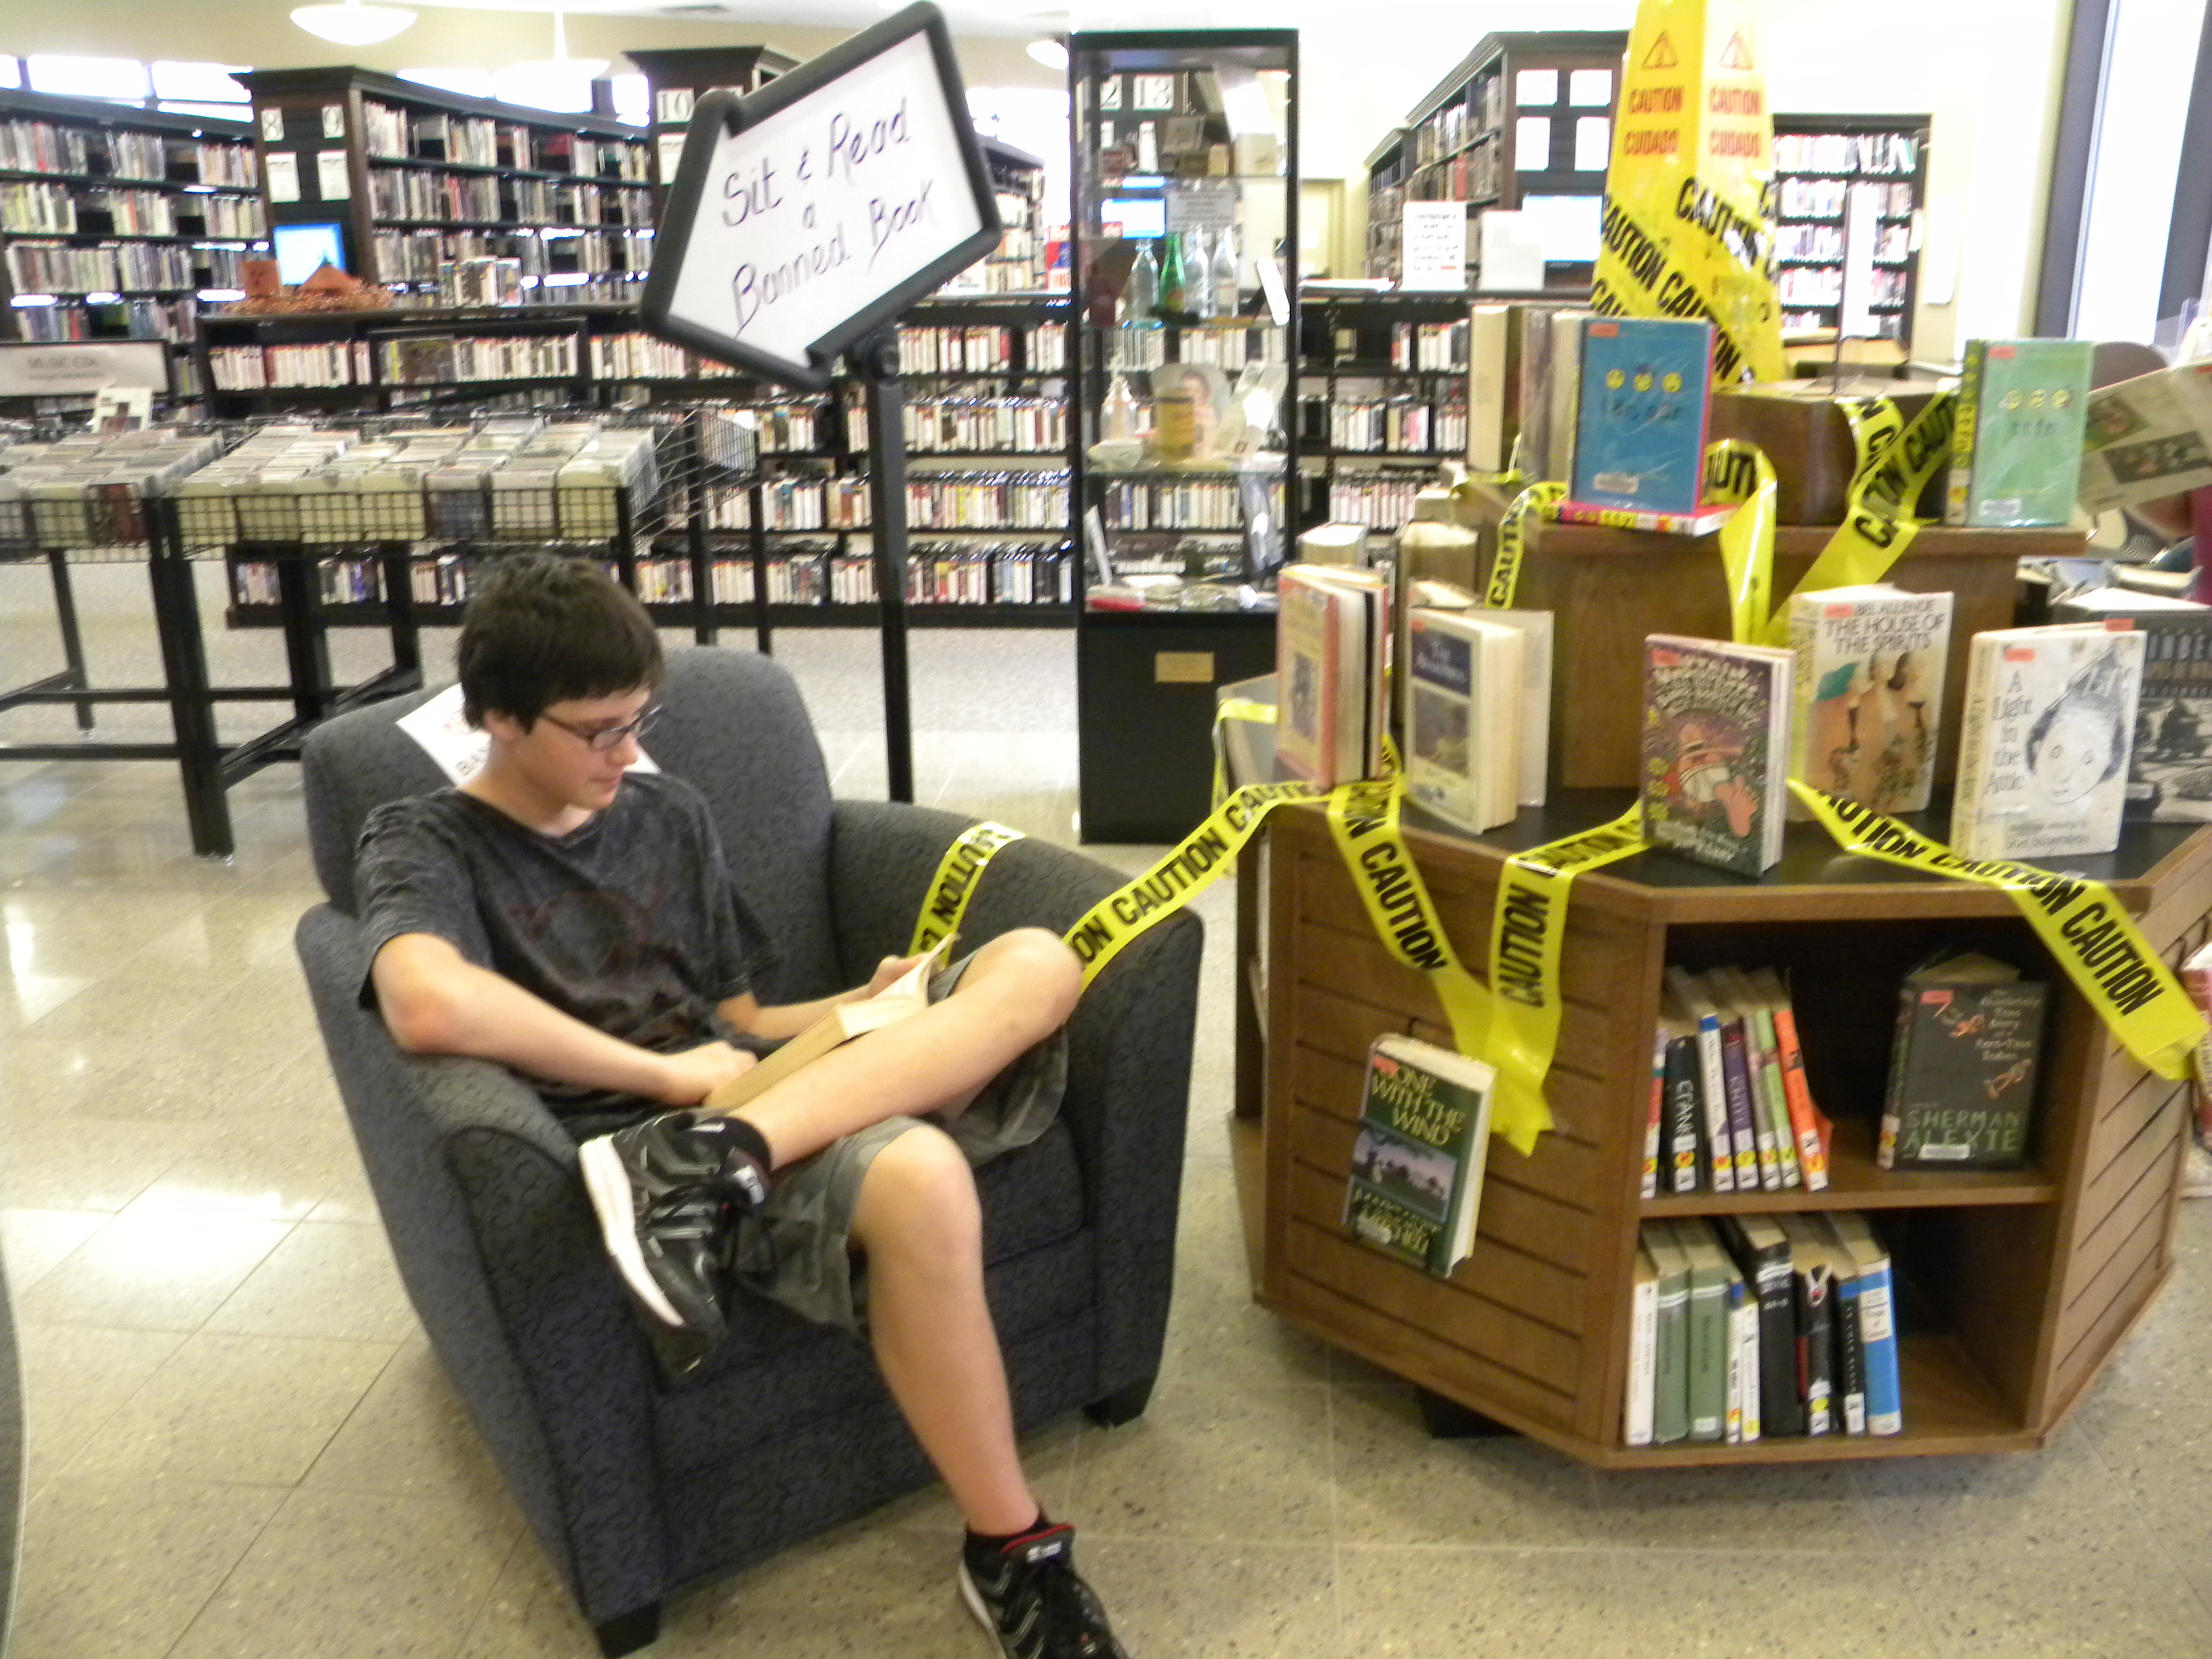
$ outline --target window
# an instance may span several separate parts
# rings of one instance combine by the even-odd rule
[[[168,100],[202,106],[250,105],[251,98],[244,86],[233,77],[238,67],[201,62],[155,61],[150,66],[153,94],[168,107]]]
[[[137,103],[149,97],[151,88],[146,65],[137,60],[33,54],[26,60],[31,89],[44,93]]]

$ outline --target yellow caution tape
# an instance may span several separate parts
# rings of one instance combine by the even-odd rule
[[[1707,447],[1704,488],[1709,500],[1742,503],[1717,533],[1728,592],[1733,637],[1740,642],[1756,640],[1770,613],[1777,484],[1771,464],[1759,447],[1741,440],[1723,440]]]
[[[1716,380],[1777,380],[1786,377],[1764,198],[1771,173],[1771,130],[1765,84],[1757,64],[1752,0],[1642,0],[1631,33],[1615,118],[1592,307],[1603,314],[1702,319],[1714,325]]]
[[[999,849],[1024,837],[1022,832],[986,820],[971,826],[954,840],[932,879],[908,948],[908,955],[922,954],[959,932],[960,924],[982,872]]]
[[[1918,532],[1914,507],[1935,470],[1947,460],[1958,406],[1954,394],[1936,395],[1910,424],[1903,422],[1893,402],[1887,398],[1867,400],[1873,405],[1844,404],[1856,450],[1856,463],[1843,520],[1792,593],[1881,581]],[[1777,645],[1788,644],[1787,602],[1774,611],[1760,635],[1738,637]]]
[[[1789,787],[1844,851],[1933,874],[1954,877],[1999,890],[2015,903],[2084,998],[2134,1056],[2154,1074],[2177,1082],[2186,1078],[2191,1054],[2207,1032],[2206,1020],[2107,886],[2094,880],[2005,860],[1970,860],[1893,819],[1791,779]]]
[[[1492,1018],[1486,1058],[1497,1072],[1493,1112],[1529,1129],[1513,1142],[1524,1154],[1532,1149],[1535,1133],[1553,1125],[1543,1086],[1556,1052],[1561,1016],[1560,963],[1570,887],[1577,874],[1644,850],[1638,810],[1633,808],[1610,823],[1510,857],[1502,871],[1493,915],[1489,959]]]
[[[1325,799],[1331,792],[1314,783],[1293,782],[1251,784],[1230,793],[1201,823],[1145,873],[1103,898],[1069,930],[1065,938],[1084,964],[1083,985],[1086,988],[1116,954],[1146,928],[1183,908],[1227,866],[1270,811],[1285,802]]]
[[[1563,483],[1552,481],[1528,483],[1512,501],[1501,520],[1497,533],[1498,544],[1483,603],[1491,609],[1513,609],[1524,551],[1528,521],[1565,497],[1566,487]]]

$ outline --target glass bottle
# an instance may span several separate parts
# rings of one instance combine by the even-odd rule
[[[1182,234],[1184,248],[1186,308],[1191,316],[1202,320],[1215,314],[1214,279],[1202,229],[1194,228]]]
[[[1233,225],[1223,225],[1213,252],[1212,272],[1216,292],[1216,314],[1235,318],[1241,311],[1240,268],[1241,254]]]
[[[1137,253],[1124,289],[1120,319],[1130,325],[1151,319],[1158,306],[1161,274],[1149,240],[1139,240]]]
[[[1111,376],[1113,384],[1100,408],[1101,439],[1110,441],[1135,441],[1140,435],[1139,407],[1125,377],[1116,374]]]
[[[1173,234],[1163,234],[1155,314],[1165,320],[1181,320],[1189,311],[1182,237]]]

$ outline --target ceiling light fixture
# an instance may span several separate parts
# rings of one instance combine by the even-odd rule
[[[1027,53],[1032,59],[1048,69],[1063,71],[1069,68],[1069,54],[1064,43],[1057,40],[1039,40],[1028,44]]]
[[[363,3],[360,0],[343,0],[343,3],[319,3],[300,6],[290,13],[291,21],[303,30],[333,43],[349,46],[365,46],[389,40],[412,26],[418,14],[404,7]]]

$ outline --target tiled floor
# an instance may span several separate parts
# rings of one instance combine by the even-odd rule
[[[438,1374],[399,1291],[321,1060],[289,945],[293,921],[314,897],[294,769],[272,769],[236,792],[240,852],[228,866],[190,859],[169,768],[0,765],[0,1189],[30,1390],[32,1492],[16,1659],[590,1656],[593,1651]],[[2212,1424],[2200,1391],[2212,1361],[2212,1202],[2184,1206],[2181,1270],[2059,1443],[2040,1456],[1602,1477],[1522,1441],[1431,1443],[1403,1387],[1284,1328],[1249,1302],[1222,1127],[1229,1080],[1228,894],[1202,901],[1210,927],[1175,1310],[1164,1382],[1144,1419],[1112,1433],[1065,1422],[1030,1446],[1045,1501],[1083,1527],[1082,1554],[1138,1659],[1480,1656],[2195,1656],[2212,1651]],[[989,1649],[953,1598],[950,1509],[927,1493],[675,1605],[661,1655],[980,1656]],[[933,635],[916,640],[921,797],[1066,837],[1073,805],[1072,651],[1066,635]],[[853,635],[787,640],[844,791],[881,793],[871,647]],[[131,576],[87,583],[95,660],[111,684],[148,671]],[[0,682],[40,672],[50,647],[37,586],[0,567]],[[219,677],[273,676],[273,640],[216,636]],[[0,734],[23,738],[45,717],[0,716]],[[369,641],[345,641],[343,663],[374,661]]]

